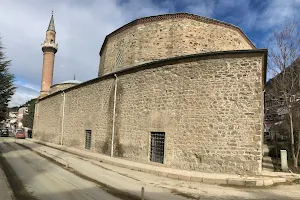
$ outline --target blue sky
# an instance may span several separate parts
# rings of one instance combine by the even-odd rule
[[[217,19],[240,27],[258,48],[267,48],[268,40],[273,31],[283,26],[285,22],[294,18],[300,19],[300,0],[63,0],[0,0],[0,35],[3,43],[6,48],[6,56],[13,60],[10,70],[16,77],[15,83],[17,90],[11,101],[10,106],[19,105],[34,97],[38,96],[40,87],[42,66],[42,57],[41,44],[45,38],[45,32],[48,26],[51,15],[51,10],[54,10],[54,17],[57,35],[56,41],[60,47],[55,57],[54,84],[72,79],[75,73],[78,80],[85,81],[97,77],[98,67],[100,59],[99,51],[106,35],[123,25],[137,18],[160,14],[180,12],[186,12]]]

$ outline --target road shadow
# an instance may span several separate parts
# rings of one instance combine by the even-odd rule
[[[97,193],[107,193],[119,199],[130,200],[141,199],[140,194],[132,195],[137,192],[133,190],[129,190],[121,191],[104,183],[94,180],[92,175],[89,177],[85,176],[69,167],[65,166],[62,164],[58,163],[52,159],[52,161],[47,158],[42,157],[31,150],[27,149],[15,144],[11,144],[12,147],[5,148],[3,153],[8,153],[14,151],[26,152],[31,151],[29,155],[35,155],[28,159],[17,157],[10,157],[10,163],[16,163],[20,162],[20,159],[30,166],[36,166],[37,173],[27,176],[25,181],[20,178],[19,175],[14,172],[14,166],[13,166],[7,162],[3,164],[3,159],[0,159],[2,167],[6,169],[5,173],[13,190],[17,200],[22,199],[34,200],[37,199],[70,199],[102,199],[106,200],[103,195]],[[26,189],[26,182],[30,182],[35,181],[35,176],[40,175],[46,172],[51,174],[51,171],[46,170],[53,168],[53,165],[58,166],[64,170],[69,172],[84,180],[95,184],[95,187],[83,188],[77,188],[73,190],[68,190],[59,192],[55,191],[48,192],[36,195],[35,193],[32,193]],[[236,195],[216,196],[211,196],[214,194],[206,194],[202,195],[185,192],[181,192],[177,190],[170,190],[166,189],[166,192],[156,193],[148,191],[146,186],[145,191],[145,195],[152,198],[145,198],[148,199],[168,199],[172,200],[183,199],[199,199],[203,200],[222,199],[226,200],[229,199],[291,199],[284,195],[274,193],[274,187],[270,188],[257,189],[255,192],[252,188],[235,188],[236,191],[241,191],[247,193],[251,198],[242,198]],[[31,148],[37,148],[42,145],[33,143]],[[176,197],[170,197],[170,193]],[[44,165],[47,167],[45,171]],[[24,172],[28,170],[24,170]]]
[[[6,153],[12,151],[16,151],[16,149],[12,147],[5,150],[5,152],[4,152],[3,147],[3,145],[7,146],[7,145],[11,146],[10,143],[21,143],[26,142],[26,139],[17,139],[14,137],[1,137],[0,140],[0,153],[5,153],[6,151]],[[41,145],[34,143],[32,143],[32,148],[37,148]],[[23,149],[17,149],[20,151]]]

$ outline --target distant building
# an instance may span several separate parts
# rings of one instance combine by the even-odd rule
[[[28,107],[24,106],[19,108],[17,120],[18,120],[18,128],[23,128],[23,124],[22,121],[24,117],[24,115],[28,114]]]
[[[11,130],[16,130],[14,129],[18,128],[18,112],[14,112],[10,111],[8,114],[8,118],[5,121],[3,125],[5,126],[2,128],[9,128]]]
[[[288,112],[287,105],[291,106],[295,105],[299,106],[300,94],[300,88],[298,84],[291,89],[290,83],[288,80],[292,77],[299,80],[300,66],[300,58],[294,61],[287,69],[285,73],[287,77],[281,80],[283,74],[281,73],[271,79],[266,83],[265,89],[264,118],[265,132],[273,132],[272,135],[275,135],[275,132],[278,135],[285,135],[288,133],[284,133],[283,130],[277,130],[285,123],[288,127],[286,120]],[[284,99],[283,93],[284,91],[286,95],[291,95]],[[299,122],[294,122],[295,124]]]

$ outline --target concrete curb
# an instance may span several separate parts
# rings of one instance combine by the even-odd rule
[[[116,166],[133,170],[138,171],[144,172],[160,176],[167,177],[180,180],[198,182],[202,182],[208,184],[213,184],[233,186],[258,187],[265,187],[274,185],[283,184],[289,182],[286,178],[277,176],[276,177],[262,176],[253,177],[245,176],[240,176],[227,174],[225,177],[220,174],[214,174],[217,176],[208,176],[203,173],[203,175],[199,175],[199,171],[195,177],[195,175],[191,175],[192,171],[179,170],[175,170],[179,173],[167,172],[167,170],[171,171],[172,169],[164,167],[159,167],[162,169],[156,169],[157,167],[146,168],[135,166],[133,161],[131,165],[127,163],[122,163],[122,159],[114,158],[109,157],[109,159],[101,155],[101,158],[93,155],[89,155],[90,152],[85,152],[82,150],[74,150],[68,147],[58,145],[54,144],[33,139],[30,139],[30,141],[63,151],[79,156],[98,161],[102,162]],[[181,173],[177,171],[182,171]]]

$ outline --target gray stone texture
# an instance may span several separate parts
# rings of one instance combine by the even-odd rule
[[[115,156],[130,160],[175,168],[201,171],[251,174],[261,172],[261,140],[263,120],[262,116],[263,84],[263,53],[241,53],[237,54],[208,56],[188,60],[184,59],[175,61],[171,64],[128,72],[118,75],[116,114]],[[115,80],[112,76],[104,79],[100,79],[66,90],[64,130],[64,145],[84,149],[85,143],[85,130],[92,130],[92,152],[97,152],[109,155],[111,140],[114,91]],[[63,94],[59,92],[53,95],[40,100],[37,104],[34,126],[34,134],[37,139],[58,144],[61,138]],[[160,164],[149,162],[149,141],[150,133],[159,131],[166,132],[164,165]]]
[[[62,105],[63,97],[62,93],[58,93],[58,94],[40,103],[36,103],[33,130],[34,137],[39,139],[43,141],[52,142],[50,143],[60,144],[61,136],[61,132],[62,128],[61,124],[62,120]]]
[[[186,18],[190,16],[183,16],[181,17],[170,19],[148,21],[148,22],[135,25],[108,38],[106,43],[104,44],[99,67],[99,76],[118,70],[148,62],[178,56],[192,54],[209,52],[235,50],[253,49],[253,46],[244,38],[242,33],[237,30],[237,28],[219,23],[207,23],[207,20],[198,20]]]

